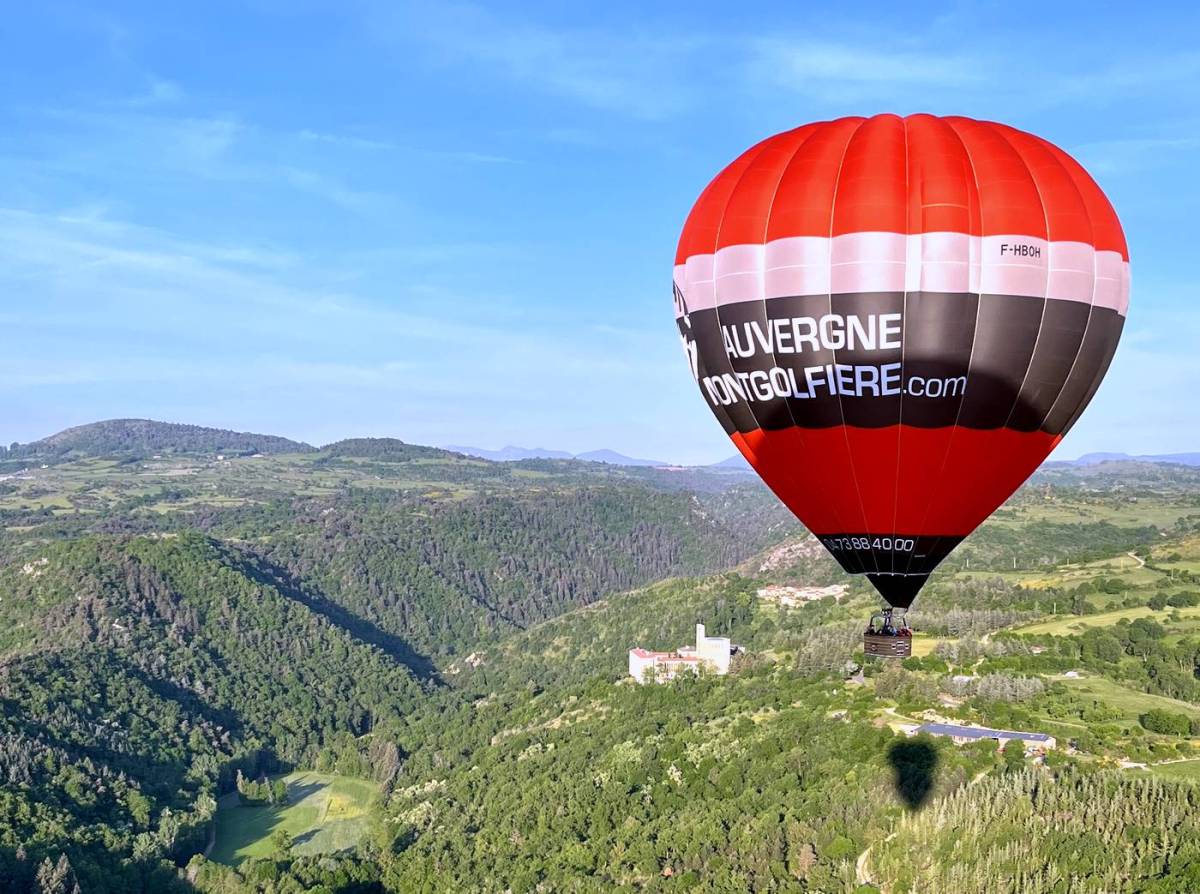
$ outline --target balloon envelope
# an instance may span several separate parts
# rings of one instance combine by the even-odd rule
[[[745,152],[717,175],[697,200],[682,230],[674,268],[675,310],[682,342],[703,399],[759,475],[850,573],[866,573],[890,605],[907,607],[938,563],[1016,489],[1054,448],[1089,403],[1114,354],[1129,302],[1128,250],[1119,221],[1104,194],[1080,165],[1055,145],[1008,126],[959,117],[881,115],[814,123],[770,137]]]

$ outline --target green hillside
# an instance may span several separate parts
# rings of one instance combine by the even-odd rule
[[[132,890],[163,875],[162,859],[183,861],[202,848],[221,791],[239,769],[251,774],[289,764],[313,764],[333,731],[367,732],[374,724],[414,709],[423,700],[421,687],[408,669],[264,581],[253,559],[197,534],[126,540],[87,539],[50,547],[29,569],[9,566],[4,570],[2,611],[9,655],[0,666],[0,748],[9,784],[0,794],[0,871],[12,872],[17,845],[34,857],[49,848],[69,853],[81,885],[88,891]]]
[[[132,455],[148,457],[155,453],[188,454],[268,454],[309,452],[315,449],[309,445],[276,436],[236,432],[227,430],[141,419],[115,419],[70,428],[44,439],[24,445],[12,445],[6,452],[0,451],[0,459],[127,456]]]
[[[325,457],[337,458],[341,457],[371,460],[382,462],[407,462],[415,460],[448,459],[462,458],[458,454],[442,449],[410,444],[391,438],[356,438],[339,441],[322,447],[320,452]]]
[[[747,555],[747,545],[718,521],[702,512],[694,497],[685,493],[664,493],[637,488],[607,486],[536,490],[441,502],[378,494],[355,494],[324,504],[274,506],[218,524],[214,530],[250,540],[267,560],[318,587],[329,598],[360,617],[423,648],[449,653],[504,631],[522,628],[615,591],[667,576],[713,570],[737,563]]]
[[[626,468],[556,459],[499,464],[387,439],[354,439],[322,450],[216,457],[186,438],[156,454],[63,455],[0,475],[0,890],[40,894],[51,876],[90,892],[201,891],[217,894],[611,891],[762,892],[961,889],[1050,891],[1073,875],[1085,891],[1185,891],[1197,864],[1195,838],[1183,824],[1126,857],[1096,848],[1083,819],[1014,847],[1031,787],[1064,816],[1091,817],[1105,797],[1124,806],[1104,834],[1132,840],[1187,805],[1200,745],[1200,475],[1189,469],[1045,470],[984,525],[928,584],[913,614],[921,648],[900,666],[864,660],[860,626],[878,601],[864,580],[846,577],[761,486],[735,473]],[[697,621],[743,647],[730,674],[641,687],[626,679],[630,647],[672,648],[691,642]],[[904,735],[931,719],[1050,733],[1058,747],[1043,757]],[[241,806],[234,790],[237,776],[289,780],[289,803]],[[778,588],[844,586],[815,601],[786,604]],[[955,825],[954,816],[994,804],[995,826]]]

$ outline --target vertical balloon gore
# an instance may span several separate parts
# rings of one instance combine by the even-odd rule
[[[681,341],[702,397],[735,444],[767,484],[851,574],[865,574],[891,606],[908,607],[937,565],[1032,473],[1073,425],[1094,394],[1116,350],[1130,297],[1128,251],[1118,218],[1101,190],[1077,162],[1051,143],[1004,125],[958,117],[876,115],[809,124],[768,138],[734,160],[702,192],[683,227],[674,268],[674,302]]]

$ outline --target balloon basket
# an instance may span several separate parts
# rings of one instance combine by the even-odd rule
[[[885,608],[871,617],[863,637],[864,653],[868,656],[887,658],[906,658],[912,655],[912,632],[906,621],[904,609]]]
[[[912,648],[912,636],[893,636],[869,634],[863,634],[864,651],[867,656],[895,658],[906,658],[911,656]]]

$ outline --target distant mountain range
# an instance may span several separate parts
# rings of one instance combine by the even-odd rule
[[[331,456],[355,457],[390,460],[445,456],[447,451],[497,462],[510,462],[533,459],[575,460],[630,467],[661,467],[678,465],[667,461],[633,457],[605,448],[576,454],[542,447],[529,448],[510,445],[496,450],[467,446],[426,447],[388,438],[355,438],[320,447],[282,437],[142,419],[114,419],[70,428],[38,441],[0,449],[0,460],[40,459],[44,461],[64,461],[76,456],[121,456],[161,454],[223,454],[237,455],[323,452]],[[1136,462],[1200,466],[1200,452],[1147,455],[1133,455],[1117,452],[1092,452],[1071,460],[1056,460],[1046,465],[1089,466],[1107,462]],[[750,466],[739,453],[706,467],[729,472],[750,471]]]
[[[320,447],[282,437],[142,419],[114,419],[73,427],[31,443],[0,447],[0,460],[66,461],[76,457],[220,454],[237,455],[323,452],[332,457],[356,457],[387,461],[422,457],[449,456],[451,452],[501,462],[540,459],[574,460],[630,467],[658,467],[674,465],[665,461],[628,456],[609,449],[599,449],[576,454],[561,450],[509,446],[496,450],[465,446],[426,447],[388,438],[353,438]],[[745,467],[739,456],[713,467],[735,469]]]
[[[752,468],[744,456],[739,453],[731,456],[719,462],[712,464],[712,468],[732,470],[742,470],[751,471]]]
[[[574,458],[573,454],[563,451],[540,448],[528,448],[509,445],[497,450],[491,450],[469,446],[445,445],[444,449],[466,455],[493,461],[508,462],[532,459],[570,459]]]
[[[1132,455],[1124,453],[1095,452],[1085,454],[1074,460],[1065,462],[1071,465],[1093,465],[1105,462],[1124,461],[1178,464],[1192,466],[1200,466],[1200,452],[1151,455]]]
[[[664,461],[630,457],[609,449],[600,449],[577,454],[572,454],[565,451],[542,448],[528,448],[510,445],[496,450],[467,446],[459,446],[447,445],[444,449],[463,454],[493,461],[508,462],[532,459],[573,459],[582,461],[606,463],[611,465],[652,467],[672,465]]]

